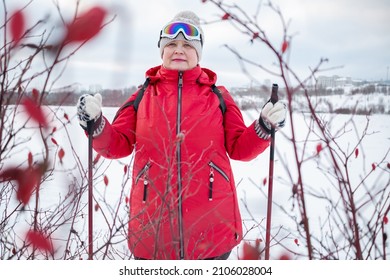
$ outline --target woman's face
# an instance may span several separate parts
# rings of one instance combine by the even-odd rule
[[[169,43],[164,47],[162,59],[163,61],[163,66],[168,69],[173,70],[183,71],[191,69],[197,66],[198,62],[198,59],[196,51],[187,41],[183,40],[174,40]]]

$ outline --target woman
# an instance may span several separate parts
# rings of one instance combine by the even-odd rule
[[[226,112],[221,112],[219,99],[212,89],[217,80],[216,74],[210,70],[199,67],[204,41],[204,35],[199,23],[199,19],[193,12],[185,11],[176,15],[161,31],[159,41],[162,65],[149,69],[146,73],[149,83],[136,110],[133,105],[139,91],[132,95],[119,110],[111,125],[102,114],[101,94],[81,96],[78,103],[78,114],[81,126],[85,129],[88,121],[94,121],[93,134],[93,147],[96,152],[107,158],[115,159],[127,156],[134,152],[134,160],[132,184],[130,199],[130,215],[128,233],[128,245],[136,259],[227,259],[231,251],[242,240],[242,225],[232,171],[229,159],[248,161],[256,157],[268,147],[271,124],[278,128],[284,126],[286,107],[281,101],[273,105],[270,101],[264,106],[260,118],[252,123],[249,127],[245,126],[241,112],[226,89],[219,86],[226,108]]]

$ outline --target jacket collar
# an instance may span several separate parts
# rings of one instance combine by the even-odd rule
[[[201,68],[199,65],[194,68],[183,72],[183,81],[188,84],[195,83],[206,85],[211,85],[216,83],[217,77],[216,73],[206,68]],[[178,70],[172,70],[166,69],[161,65],[149,69],[146,73],[146,77],[150,78],[151,83],[154,83],[158,81],[163,82],[168,82],[166,83],[175,82],[175,84],[178,80],[179,72]]]

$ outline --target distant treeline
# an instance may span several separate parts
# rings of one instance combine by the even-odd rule
[[[264,86],[259,87],[235,88],[229,89],[230,92],[240,108],[243,110],[255,108],[259,109],[269,98],[271,92],[271,88]],[[372,84],[368,84],[348,89],[348,92],[345,92],[345,88],[308,88],[308,95],[314,97],[338,95],[351,95],[366,94],[370,95],[375,93],[377,94],[390,95],[390,85]],[[91,93],[88,91],[83,91],[73,92],[69,90],[63,90],[38,95],[42,98],[41,104],[45,105],[68,106],[72,106],[76,105],[78,100],[81,95]],[[107,107],[120,107],[138,88],[134,86],[123,89],[107,89],[99,91],[103,97],[103,105]],[[7,104],[18,104],[24,95],[19,93],[7,93],[2,96],[2,105]],[[285,88],[279,88],[279,99],[286,99],[286,92]],[[301,90],[295,92],[293,98],[304,95],[305,91]],[[32,92],[28,92],[26,96],[32,96]]]
[[[44,105],[56,105],[71,106],[76,105],[78,100],[81,95],[85,94],[89,94],[92,92],[86,91],[73,92],[69,90],[65,91],[60,91],[40,93],[38,97],[43,99],[39,102]],[[110,107],[114,107],[122,105],[137,89],[135,86],[130,88],[122,89],[117,90],[107,89],[99,91],[103,97],[104,106]],[[32,97],[33,95],[32,91],[31,91],[24,94],[22,94],[15,92],[10,93],[10,92],[4,94],[2,100],[2,105],[7,104],[18,104],[23,97],[23,96]]]

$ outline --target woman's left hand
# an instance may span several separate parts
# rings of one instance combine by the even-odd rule
[[[266,103],[262,109],[259,120],[260,123],[263,127],[265,129],[270,133],[271,129],[274,128],[277,130],[283,127],[284,128],[287,111],[287,107],[284,101],[278,101],[274,104],[273,105],[270,101]]]

